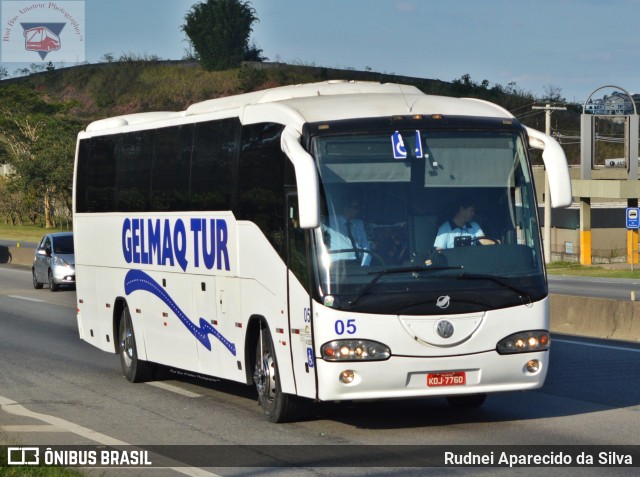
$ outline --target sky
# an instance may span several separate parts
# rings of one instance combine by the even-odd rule
[[[633,94],[640,93],[640,0],[250,0],[260,22],[254,24],[252,39],[270,61],[338,68],[365,69],[383,73],[451,81],[467,74],[476,82],[489,81],[490,85],[514,83],[519,90],[541,97],[551,88],[558,89],[567,100],[583,103],[596,89],[606,85],[617,86]],[[185,15],[197,0],[85,0],[85,60],[95,64],[108,53],[116,57],[126,54],[174,59],[182,59],[188,46],[181,28]],[[3,62],[10,74],[23,65]]]

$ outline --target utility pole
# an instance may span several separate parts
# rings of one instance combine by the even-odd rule
[[[544,233],[543,240],[545,263],[551,262],[551,214],[550,191],[547,172],[545,167],[544,210]],[[551,113],[555,110],[566,110],[566,107],[551,106],[549,103],[544,106],[533,106],[532,109],[537,110],[545,110],[545,133],[550,136],[551,133]]]

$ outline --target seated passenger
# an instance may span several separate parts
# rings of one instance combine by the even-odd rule
[[[369,266],[372,258],[370,253],[366,253],[371,247],[367,232],[363,220],[356,218],[361,208],[357,200],[351,200],[344,206],[342,214],[330,217],[330,230],[329,234],[330,238],[330,250],[344,250],[346,253],[339,253],[331,257],[332,260],[345,259],[354,259],[358,261],[361,266]]]
[[[472,220],[475,214],[475,209],[474,202],[469,199],[462,199],[457,202],[457,208],[454,216],[439,227],[435,241],[433,246],[438,250],[452,248],[456,246],[467,245],[473,243],[477,243],[477,239],[484,237],[484,233],[478,223]]]

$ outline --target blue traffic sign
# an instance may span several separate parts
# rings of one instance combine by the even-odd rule
[[[626,210],[626,229],[640,229],[640,209],[636,207],[628,207]]]

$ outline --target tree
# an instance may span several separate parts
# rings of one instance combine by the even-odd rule
[[[565,98],[562,95],[562,88],[552,84],[548,84],[544,86],[544,91],[545,95],[542,99],[545,101],[554,103],[565,102]]]
[[[73,161],[76,135],[81,126],[66,117],[67,105],[45,101],[41,94],[27,88],[11,86],[0,90],[0,138],[8,155],[1,160],[10,164],[14,172],[10,176],[10,187],[23,192],[25,197],[39,197],[45,217],[45,227],[50,228],[55,226],[54,213],[54,205],[57,200],[62,203],[71,211],[71,189],[73,174]],[[26,212],[34,222],[38,214],[31,205]]]
[[[185,16],[185,23],[181,28],[189,39],[202,66],[207,70],[220,70],[239,67],[244,60],[263,61],[262,51],[253,44],[249,45],[249,38],[252,31],[252,26],[258,19],[254,8],[247,2],[239,0],[208,0],[195,4]]]

